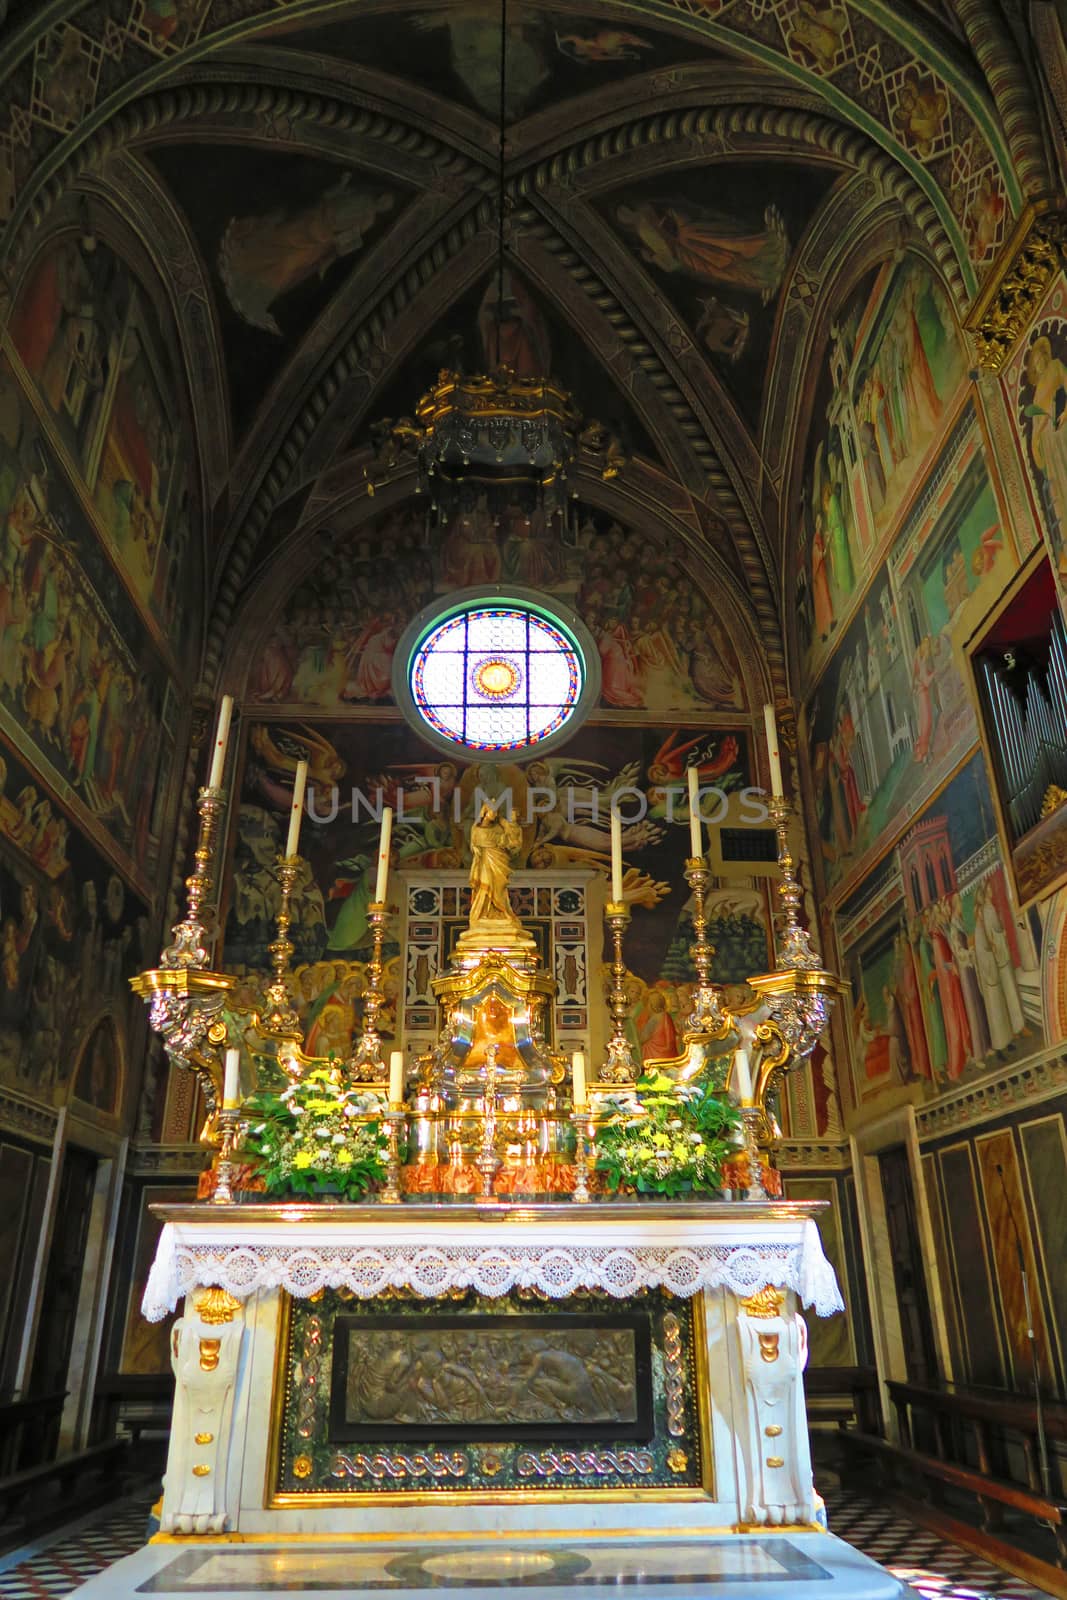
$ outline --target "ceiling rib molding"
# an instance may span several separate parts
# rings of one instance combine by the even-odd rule
[[[659,113],[574,145],[535,166],[523,176],[522,185],[547,193],[560,186],[584,193],[596,193],[624,182],[626,158],[638,147],[653,148],[662,158],[651,169],[772,153],[805,151],[825,157],[842,168],[864,172],[895,198],[917,227],[942,271],[961,310],[968,301],[965,279],[954,246],[932,203],[903,167],[864,134],[822,115],[806,111],[737,105]],[[682,159],[671,153],[681,147]]]

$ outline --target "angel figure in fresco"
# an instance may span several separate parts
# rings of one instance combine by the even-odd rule
[[[247,324],[278,335],[282,332],[270,309],[275,302],[315,273],[321,277],[332,264],[359,249],[378,218],[395,204],[392,195],[350,187],[349,173],[304,208],[288,213],[281,208],[266,215],[230,219],[219,247],[218,266],[231,305]]]
[[[584,63],[592,63],[640,59],[639,51],[653,49],[650,42],[631,32],[604,28],[593,34],[583,35],[576,33],[562,34],[557,31],[555,37],[557,49],[574,60]]]
[[[799,0],[796,16],[793,21],[789,38],[790,45],[808,59],[818,72],[827,74],[832,71],[849,25],[847,12],[837,4],[821,5],[814,0]]]
[[[644,201],[633,206],[620,204],[616,213],[619,221],[637,235],[643,258],[666,273],[680,271],[693,278],[759,294],[763,303],[768,303],[779,289],[788,262],[789,242],[784,222],[775,205],[766,207],[762,229],[685,201]]]
[[[895,127],[913,143],[916,152],[921,159],[929,156],[948,111],[948,97],[938,86],[931,74],[923,75],[914,66],[905,72],[899,92],[898,103],[892,118]]]
[[[1025,415],[1031,419],[1030,450],[1035,467],[1042,476],[1056,527],[1060,571],[1067,571],[1067,430],[1064,423],[1067,412],[1067,367],[1053,352],[1050,338],[1042,333],[1033,343],[1026,357],[1026,377],[1033,390],[1032,402],[1025,408]]]

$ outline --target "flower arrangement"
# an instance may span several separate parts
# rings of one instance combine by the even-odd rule
[[[740,1121],[740,1112],[730,1099],[707,1083],[681,1084],[657,1071],[640,1076],[635,1086],[638,1103],[624,1097],[615,1097],[610,1118],[596,1129],[594,1144],[596,1170],[604,1175],[610,1191],[627,1190],[671,1196],[690,1191],[713,1192],[722,1187],[724,1163],[736,1148],[732,1134]]]
[[[335,1193],[348,1200],[360,1199],[372,1185],[385,1179],[388,1148],[377,1096],[345,1089],[338,1065],[315,1068],[280,1093],[258,1093],[246,1102],[247,1129],[238,1156],[255,1159],[266,1195],[298,1194],[312,1197],[324,1193]]]

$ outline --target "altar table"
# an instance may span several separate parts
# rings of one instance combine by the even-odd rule
[[[813,1487],[802,1380],[808,1345],[801,1306],[826,1316],[844,1307],[816,1228],[819,1202],[646,1202],[611,1200],[584,1205],[270,1204],[155,1206],[165,1225],[142,1305],[154,1321],[186,1302],[170,1339],[177,1386],[161,1520],[164,1534],[200,1537],[443,1534],[621,1532],[816,1528],[822,1505]],[[339,1456],[349,1477],[334,1494],[279,1492],[279,1428],[298,1373],[310,1406],[315,1383],[328,1383],[328,1350],[283,1372],[289,1316],[300,1303],[340,1295],[346,1304],[402,1294],[428,1309],[466,1291],[493,1302],[525,1295],[547,1316],[563,1298],[582,1295],[607,1308],[638,1304],[642,1295],[693,1303],[693,1359],[676,1367],[677,1405],[698,1408],[705,1475],[677,1486],[649,1488],[640,1450],[526,1451],[531,1487],[518,1491],[481,1483],[477,1495],[448,1481],[450,1451],[363,1453],[344,1445]],[[582,1482],[581,1472],[595,1459],[600,1479]]]

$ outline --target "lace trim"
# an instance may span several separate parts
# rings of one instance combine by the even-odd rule
[[[721,1286],[742,1297],[768,1286],[790,1289],[820,1317],[845,1309],[834,1272],[824,1254],[815,1222],[807,1219],[799,1244],[759,1243],[750,1245],[602,1246],[547,1244],[417,1246],[405,1243],[373,1245],[316,1245],[181,1241],[173,1223],[164,1228],[141,1306],[148,1321],[162,1320],[193,1288],[217,1286],[242,1299],[262,1289],[281,1289],[301,1299],[327,1288],[343,1288],[360,1298],[373,1298],[392,1288],[409,1287],[429,1299],[453,1290],[470,1288],[487,1297],[501,1297],[515,1287],[535,1288],[554,1300],[582,1290],[600,1290],[623,1299],[646,1287],[664,1287],[683,1298]]]

